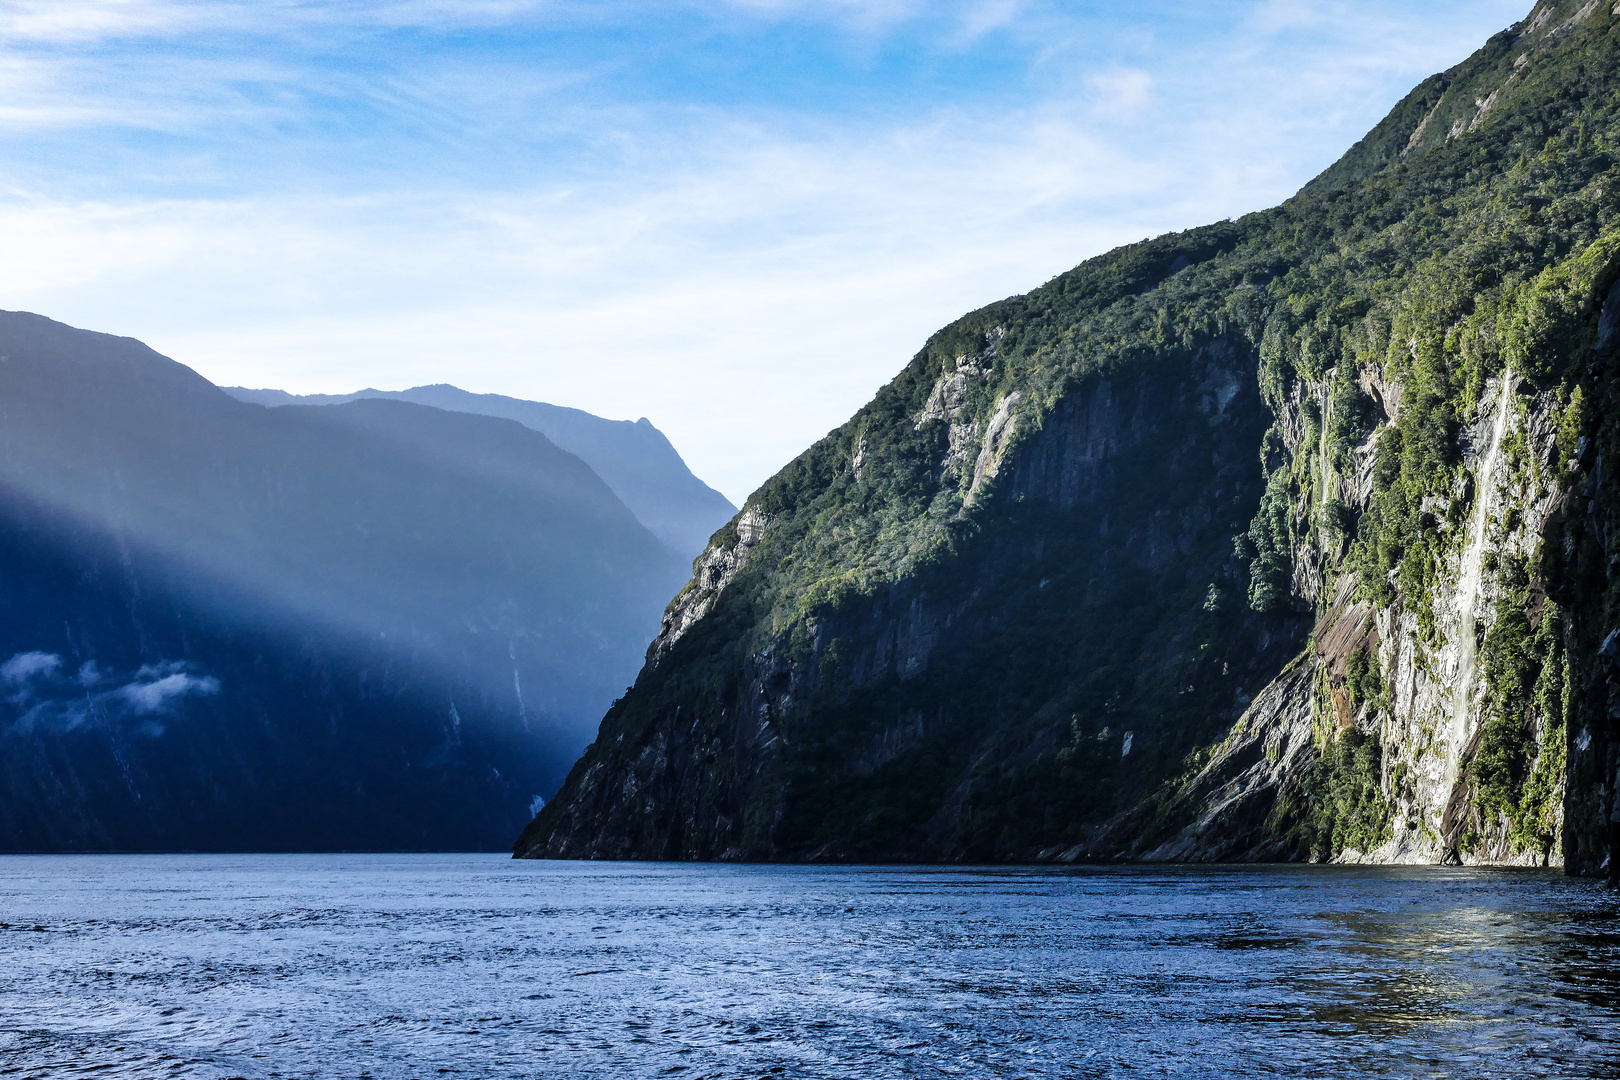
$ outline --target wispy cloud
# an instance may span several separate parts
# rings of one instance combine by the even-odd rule
[[[218,381],[316,392],[443,381],[656,421],[702,474],[737,499],[886,382],[932,329],[965,310],[1027,288],[1114,244],[1259,208],[1288,195],[1364,131],[1411,83],[1452,62],[1520,14],[1518,0],[1449,0],[1429,6],[1266,0],[1222,7],[1071,8],[1037,0],[747,1],[687,6],[628,3],[184,3],[174,0],[8,4],[0,16],[0,222],[9,255],[0,265],[0,304],[142,338]]]
[[[541,0],[251,0],[10,0],[0,12],[0,40],[79,43],[87,41],[173,39],[191,33],[225,31],[275,37],[292,36],[314,27],[369,28],[417,27],[431,29],[503,26],[516,20],[578,8],[580,4]]]
[[[1125,156],[1058,113],[1038,112],[996,124],[962,118],[854,138],[826,133],[790,140],[746,125],[716,123],[700,150],[689,145],[659,184],[558,187],[455,199],[414,195],[129,204],[28,204],[0,215],[18,258],[0,267],[0,294],[41,296],[32,304],[97,328],[136,333],[219,381],[325,390],[441,381],[568,402],[609,415],[652,415],[706,475],[738,495],[853,409],[939,324],[968,308],[1039,283],[1082,254],[1230,210],[1236,192],[1211,185],[1189,194],[1165,166]],[[72,308],[92,283],[96,307]],[[806,409],[806,376],[820,399]],[[1151,214],[1136,202],[1157,191]]]
[[[53,674],[60,669],[62,662],[60,656],[37,651],[29,651],[16,654],[0,666],[0,680],[15,687],[25,686],[36,679]]]
[[[5,721],[0,733],[19,736],[40,730],[67,732],[89,724],[116,724],[132,733],[154,738],[164,732],[163,718],[172,715],[183,699],[216,695],[221,688],[217,678],[194,674],[190,665],[178,661],[144,665],[132,674],[119,675],[104,671],[92,660],[69,671],[61,656],[40,651],[18,653],[0,665],[0,680],[6,693],[0,711]]]
[[[179,699],[194,696],[209,696],[219,693],[219,681],[211,677],[198,677],[187,672],[181,663],[143,666],[133,680],[118,688],[115,693],[135,715],[144,717],[169,711]]]
[[[287,7],[272,1],[259,5],[229,2],[188,2],[184,0],[10,0],[0,11],[0,41],[43,43],[81,43],[107,40],[160,37],[169,38],[197,32],[266,24]]]
[[[1141,114],[1152,101],[1154,89],[1154,78],[1149,72],[1131,68],[1118,68],[1092,75],[1087,81],[1097,97],[1092,107],[1096,113],[1115,119],[1131,119]]]
[[[879,31],[919,17],[932,6],[927,0],[721,0],[725,6],[756,16],[791,17],[839,23],[868,32]]]

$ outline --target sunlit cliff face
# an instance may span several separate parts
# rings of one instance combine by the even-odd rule
[[[607,715],[601,737],[518,842],[534,856],[908,860],[1275,859],[1540,865],[1619,874],[1620,539],[1614,343],[1620,330],[1620,232],[1612,189],[1620,127],[1613,58],[1620,43],[1620,8],[1581,0],[1543,0],[1461,63],[1422,81],[1334,165],[1275,208],[1126,246],[943,326],[871,401],[755,492],[733,527],[716,534],[633,691]]]

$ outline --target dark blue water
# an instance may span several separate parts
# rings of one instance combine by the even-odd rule
[[[861,1077],[1429,1077],[1620,1077],[1620,927],[1613,897],[1593,884],[1539,872],[1325,868],[1038,870],[875,869],[528,863],[481,855],[8,857],[0,867],[0,1075],[56,1077]]]

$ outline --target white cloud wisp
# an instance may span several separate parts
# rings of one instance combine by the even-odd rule
[[[667,432],[697,473],[736,500],[869,398],[940,325],[1121,243],[1262,208],[1287,196],[1369,127],[1410,84],[1458,59],[1518,13],[1519,3],[1447,1],[1421,13],[1397,4],[1256,0],[1204,15],[1191,30],[1149,6],[1136,20],[1069,15],[1048,4],[742,2],[726,8],[737,25],[705,31],[701,47],[718,51],[749,26],[830,22],[862,40],[833,75],[873,89],[876,105],[792,98],[792,84],[750,96],[726,82],[705,99],[681,95],[684,67],[662,82],[584,46],[525,68],[500,35],[539,23],[563,30],[624,17],[638,5],[484,4],[459,17],[445,4],[87,2],[14,5],[0,23],[21,110],[0,115],[17,152],[0,179],[0,223],[12,256],[0,266],[0,305],[142,339],[218,382],[322,393],[443,381],[630,418],[646,415]],[[260,43],[222,57],[180,49],[204,29],[297,39],[316,24],[357,41],[402,27],[439,29],[462,25],[504,28],[471,55],[434,52],[401,69],[369,52],[358,66]],[[912,32],[929,67],[919,74],[885,75],[883,41]],[[143,51],[117,52],[120,36],[163,43],[169,75],[143,74]],[[92,73],[103,61],[119,68],[117,80]],[[71,175],[58,161],[92,162]]]

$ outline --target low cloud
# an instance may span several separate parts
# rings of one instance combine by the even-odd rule
[[[24,684],[36,678],[53,674],[61,667],[61,658],[57,655],[34,651],[15,654],[11,659],[0,665],[0,678],[11,685]]]
[[[139,715],[147,715],[166,711],[176,699],[194,695],[213,695],[218,693],[219,681],[211,677],[195,677],[180,670],[165,674],[154,668],[142,668],[135,681],[120,688],[116,693]]]
[[[0,677],[13,691],[1,713],[8,713],[6,728],[11,735],[41,730],[67,732],[88,724],[114,724],[128,727],[133,734],[152,736],[163,734],[162,717],[174,714],[182,699],[216,695],[221,687],[217,678],[193,673],[190,665],[179,661],[145,665],[132,674],[120,675],[105,672],[92,660],[69,672],[61,656],[33,650],[17,654],[0,665]]]

